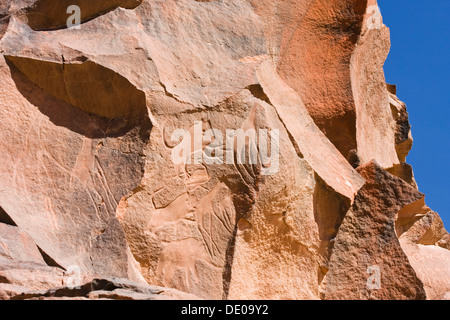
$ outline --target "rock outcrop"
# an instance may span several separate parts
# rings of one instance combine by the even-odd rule
[[[170,0],[78,1],[0,0],[0,145],[3,155],[0,161],[0,299],[276,299],[442,299],[450,295],[450,237],[438,215],[427,207],[406,158],[413,144],[406,105],[397,98],[395,86],[386,84],[382,68],[390,47],[389,29],[384,25],[376,0],[224,0],[216,1]],[[69,26],[70,6],[79,8],[79,26]]]
[[[43,291],[30,291],[11,296],[9,300],[175,300],[200,300],[196,296],[173,289],[146,285],[140,285],[127,279],[120,279],[114,278],[112,279],[95,279],[85,284],[78,286],[62,286]]]

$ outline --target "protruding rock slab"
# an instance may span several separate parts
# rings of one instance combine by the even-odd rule
[[[450,250],[449,234],[446,230],[440,217],[436,212],[430,211],[425,214],[423,214],[419,211],[414,217],[404,218],[403,225],[397,227],[400,238],[406,239],[410,242],[423,245],[435,245]],[[403,229],[407,229],[408,231],[399,233]],[[405,223],[409,222],[409,224]]]
[[[4,224],[0,222],[0,259],[7,259],[13,261],[26,261],[40,263],[45,264],[44,260],[35,243],[31,237],[27,234],[23,232],[17,227]]]
[[[265,60],[260,66],[257,73],[259,82],[276,110],[281,120],[299,148],[302,154],[310,165],[325,182],[337,192],[352,200],[365,181],[361,177],[352,167],[325,135],[316,125],[306,109],[299,95],[291,88],[279,77],[273,64],[269,60]]]
[[[6,262],[0,261],[0,284],[7,284],[11,285],[9,289],[13,289],[19,294],[22,292],[27,292],[33,290],[45,290],[64,285],[66,280],[68,280],[65,275],[64,270],[55,267],[51,267],[44,264],[32,262],[12,262],[10,261]],[[20,293],[16,290],[20,289]]]
[[[93,284],[92,278],[128,277],[139,282],[174,288],[208,299],[319,299],[321,287],[325,298],[424,298],[423,288],[399,246],[393,226],[407,243],[410,261],[430,298],[445,296],[446,285],[438,278],[448,279],[444,249],[449,247],[449,237],[416,190],[411,167],[404,162],[412,143],[406,107],[396,98],[394,86],[386,86],[382,67],[389,47],[388,30],[383,24],[376,0],[214,0],[0,0],[0,150],[0,222],[8,225],[0,229],[0,297],[22,296],[32,299],[137,299],[179,297],[168,293],[160,294],[121,284]],[[278,130],[280,151],[271,163],[279,165],[270,176],[262,174],[268,167],[260,164],[218,163],[174,164],[172,150],[190,140],[172,141],[171,134],[179,128],[194,135],[196,122],[202,124],[197,132],[258,129]],[[45,290],[66,285],[72,268],[79,267],[84,282],[92,285],[81,293],[68,288]],[[72,4],[81,8],[81,28],[66,28],[66,24]],[[372,160],[413,187],[371,164],[359,170],[370,180],[360,192],[365,180],[353,169]],[[381,287],[373,289],[378,274]],[[427,274],[427,259],[434,270]]]
[[[329,264],[329,270],[325,278],[324,299],[425,299],[426,295],[423,284],[410,264],[407,257],[401,247],[395,231],[395,224],[397,213],[402,208],[423,198],[422,194],[402,180],[390,174],[374,162],[365,165],[357,170],[367,182],[358,193],[352,206],[345,217],[337,234]]]
[[[67,19],[74,13],[72,10],[68,10],[70,6],[77,5],[80,9],[80,22],[84,22],[88,20],[120,7],[125,8],[132,9],[138,6],[143,0],[60,0],[56,1],[38,0],[27,8],[26,13],[28,24],[33,30],[49,30],[63,28],[67,27]]]
[[[361,32],[350,61],[350,69],[351,83],[356,114],[356,138],[359,155],[363,164],[375,159],[383,168],[389,168],[399,163],[396,148],[396,140],[397,124],[392,113],[390,103],[390,95],[386,86],[383,66],[388,54],[390,47],[389,29],[384,25],[379,8],[375,0],[364,1],[367,5]]]
[[[428,300],[446,300],[450,299],[449,295],[450,291],[450,250],[434,245],[427,245],[415,244],[403,237],[400,241],[402,248],[407,256],[410,263],[416,273],[418,278],[422,281]]]
[[[32,237],[34,241],[56,264],[65,268],[78,265],[84,274],[129,277],[128,248],[123,231],[115,216],[116,207],[121,198],[133,190],[140,183],[144,161],[140,155],[148,137],[150,126],[146,108],[144,94],[133,87],[126,79],[109,71],[109,88],[102,92],[107,95],[120,95],[120,84],[128,83],[128,88],[133,88],[140,100],[121,114],[116,113],[107,118],[107,113],[97,112],[98,103],[90,104],[77,93],[78,100],[70,97],[63,101],[65,95],[59,96],[55,92],[66,92],[63,63],[49,63],[29,58],[12,59],[22,68],[22,73],[12,62],[0,57],[0,74],[3,80],[0,90],[0,117],[8,128],[0,133],[2,148],[7,155],[0,160],[1,176],[1,206],[21,229]],[[71,66],[79,71],[78,78],[85,76],[95,82],[82,90],[85,96],[98,94],[95,84],[102,81],[98,71],[107,69],[79,63]],[[42,83],[42,75],[51,70],[62,76],[59,81]],[[121,111],[117,108],[113,112]]]
[[[17,295],[11,297],[12,300],[35,300],[58,299],[72,300],[81,299],[89,299],[94,300],[98,299],[117,300],[198,300],[198,297],[172,289],[146,285],[135,283],[127,279],[111,278],[113,279],[95,279],[81,286],[63,286],[44,291],[33,291],[27,292]]]

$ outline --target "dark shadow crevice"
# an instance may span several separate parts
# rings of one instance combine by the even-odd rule
[[[53,259],[45,252],[38,246],[37,247],[43,259],[48,266],[53,267],[59,268],[65,270],[67,270],[59,264]]]
[[[75,5],[80,8],[80,15],[81,23],[84,23],[103,15],[120,7],[127,9],[134,9],[142,3],[142,0],[59,0],[55,1],[43,0],[38,0],[31,7],[26,10],[26,14],[30,28],[36,31],[47,31],[67,28],[67,20],[71,15],[71,13],[67,13],[68,6]]]
[[[17,226],[17,225],[14,221],[6,212],[1,206],[0,209],[0,223],[6,224],[12,226]]]
[[[318,282],[321,283],[328,270],[328,264],[332,251],[335,239],[335,238],[347,212],[350,209],[351,203],[349,199],[341,195],[328,186],[316,173],[315,175],[316,184],[314,192],[314,215],[319,231],[320,244],[319,247],[319,277]]]
[[[110,137],[121,137],[132,131],[138,131],[139,137],[145,144],[148,140],[151,126],[146,105],[145,94],[134,86],[125,78],[111,70],[88,60],[81,63],[61,64],[53,62],[10,56],[6,56],[6,61],[11,71],[11,75],[19,91],[30,103],[34,105],[57,126],[61,126],[92,139],[98,139]]]

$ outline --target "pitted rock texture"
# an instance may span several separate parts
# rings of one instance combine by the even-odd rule
[[[0,161],[0,299],[256,299],[442,299],[450,295],[450,237],[437,214],[427,207],[406,158],[413,143],[407,108],[396,95],[396,87],[385,82],[383,65],[390,48],[389,29],[384,25],[376,0],[225,0],[211,1],[177,0],[76,1],[0,0],[0,146],[4,154]],[[251,139],[241,140],[244,151],[253,150],[258,156],[255,163],[249,155],[242,157],[238,141],[231,149],[218,143],[221,137],[228,143],[240,140],[226,135],[229,130],[268,132],[270,137],[253,145]],[[80,7],[80,28],[67,26],[71,4]],[[231,161],[198,161],[198,155],[228,155],[231,150]],[[173,159],[178,152],[188,150],[189,163],[178,163]],[[271,163],[262,161],[265,148],[269,150]],[[173,137],[178,129],[191,135]],[[80,283],[72,287],[75,269]]]
[[[329,263],[329,270],[325,277],[325,299],[425,299],[426,295],[422,283],[409,263],[407,256],[403,251],[395,232],[395,222],[398,210],[421,200],[423,195],[405,182],[383,170],[375,161],[359,168],[359,172],[366,181],[365,185],[361,188],[352,206],[345,216],[334,240],[334,244]],[[370,292],[370,287],[363,290],[368,280],[367,273],[371,266],[375,266],[380,269],[381,276],[380,287],[376,292]]]

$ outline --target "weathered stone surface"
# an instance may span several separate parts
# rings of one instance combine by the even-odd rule
[[[398,157],[401,162],[405,162],[407,156],[412,147],[413,142],[411,130],[411,126],[409,122],[409,116],[405,104],[399,100],[397,96],[389,91],[389,100],[393,117],[396,123],[395,141],[395,145]]]
[[[21,262],[24,261],[40,263],[45,264],[44,260],[36,245],[33,240],[30,236],[23,232],[17,227],[4,224],[0,222],[0,261],[5,259],[13,261],[17,261]]]
[[[9,20],[10,18],[8,14],[8,11],[10,3],[6,1],[2,1],[0,4],[0,39],[1,39],[8,26]]]
[[[0,283],[4,283],[27,288],[27,291],[34,290],[44,290],[63,285],[67,279],[62,269],[55,267],[51,267],[44,264],[31,262],[6,262],[0,261]]]
[[[334,146],[316,126],[313,120],[304,106],[302,101],[295,91],[284,83],[278,76],[275,70],[271,65],[269,61],[265,61],[261,65],[258,71],[258,79],[267,95],[270,101],[274,106],[280,118],[297,145],[301,153],[319,176],[338,193],[352,200],[365,181],[356,172]]]
[[[389,168],[399,163],[396,147],[395,135],[398,129],[392,113],[390,103],[390,96],[386,86],[383,69],[383,65],[390,48],[389,30],[383,23],[381,14],[375,0],[364,1],[368,5],[362,22],[361,33],[350,61],[350,70],[352,87],[356,113],[356,138],[359,156],[363,165],[374,159],[384,168]]]
[[[400,237],[400,239],[406,239],[414,243],[424,245],[436,245],[450,250],[448,240],[448,233],[444,227],[442,220],[436,212],[430,211],[425,214],[421,214],[419,210],[416,215],[408,219],[405,218],[401,228],[397,228],[397,233]],[[404,232],[400,232],[405,229],[408,229]],[[400,223],[397,219],[397,225]],[[409,222],[406,226],[405,222]]]
[[[154,127],[152,145],[153,152],[148,159],[148,166],[139,192],[123,201],[123,209],[120,213],[120,218],[136,260],[141,263],[142,271],[145,277],[154,284],[173,287],[194,293],[199,296],[220,299],[227,296],[230,289],[229,284],[235,249],[235,238],[239,221],[247,216],[255,202],[256,194],[266,185],[278,185],[290,175],[287,157],[280,157],[280,172],[273,176],[274,184],[270,184],[271,176],[262,177],[257,166],[235,164],[227,165],[190,165],[174,167],[170,159],[171,149],[170,144],[163,143],[165,132],[170,134],[175,127],[190,129],[195,120],[201,118],[211,119],[211,123],[204,124],[207,128],[212,127],[223,132],[228,128],[238,129],[251,126],[283,130],[283,124],[278,121],[273,109],[265,102],[254,97],[248,89],[225,101],[217,110],[180,114],[163,128]],[[287,133],[280,134],[280,145],[285,147],[290,156],[297,157]],[[279,186],[277,192],[285,193],[292,198],[295,193],[295,189],[283,191],[284,184]],[[304,161],[297,164],[297,170],[311,171]],[[153,114],[156,119],[163,119],[168,114]],[[161,186],[160,181],[168,181],[168,186]],[[279,210],[269,208],[274,214]],[[268,207],[271,199],[265,200]]]
[[[12,284],[0,283],[0,300],[8,300],[12,297],[23,293],[29,291],[29,289],[18,285]]]
[[[31,291],[11,296],[10,300],[42,300],[55,299],[76,300],[85,299],[96,300],[100,299],[105,300],[191,300],[199,300],[196,296],[185,293],[172,289],[163,288],[135,283],[127,279],[120,279],[115,278],[111,279],[94,279],[90,282],[84,284],[80,286],[63,286],[44,291]],[[16,290],[19,288],[4,288],[9,290],[13,289]]]
[[[383,64],[389,49],[389,29],[384,25],[375,0],[227,0],[215,1],[169,0],[163,1],[141,0],[88,1],[0,0],[0,146],[3,155],[0,159],[0,297],[23,299],[321,299],[416,299],[445,297],[449,278],[447,256],[450,238],[438,216],[426,206],[424,196],[418,192],[411,166],[405,161],[413,142],[406,107],[396,96],[395,86],[385,84]],[[241,146],[217,146],[213,154],[231,153],[231,163],[198,161],[222,135],[226,143],[239,139],[226,139],[227,130],[254,130],[259,134],[264,128],[278,139],[253,143],[245,138]],[[252,150],[260,156],[263,142],[270,145],[271,163],[251,163],[248,155],[239,163],[238,152]],[[378,265],[382,273],[381,290],[367,290],[367,266]],[[67,28],[68,5],[81,7],[81,28]],[[174,154],[186,148],[193,163],[174,163]],[[71,290],[69,284],[74,266],[85,285]],[[191,135],[173,139],[172,134],[180,128]],[[426,278],[427,258],[434,271]],[[200,144],[194,137],[204,136]]]
[[[410,263],[422,283],[426,293],[427,299],[432,300],[448,300],[449,298],[448,294],[450,291],[450,280],[449,276],[450,272],[450,250],[434,245],[429,245],[415,244],[404,238],[400,238],[400,242],[403,250],[407,256]]]
[[[390,174],[379,166],[376,162],[372,162],[367,165],[359,168],[358,171],[367,182],[356,197],[355,201],[344,219],[335,238],[329,265],[329,270],[325,277],[324,299],[425,299],[426,295],[423,284],[417,276],[406,255],[403,251],[395,232],[395,224],[397,212],[404,207],[422,199],[423,195],[402,180]],[[368,273],[374,265],[380,272],[379,287],[373,289],[368,283],[371,279]]]
[[[93,18],[94,18],[120,7],[130,9],[137,7],[143,0],[106,0],[101,1],[95,0],[70,0],[48,1],[43,0],[33,1],[25,0],[21,2],[16,8],[22,8],[24,2],[26,10],[24,10],[27,23],[33,30],[49,30],[62,28],[66,27],[67,19],[74,12],[71,10],[67,12],[69,7],[75,5],[80,8],[81,18],[81,23]],[[16,9],[13,5],[12,10]],[[61,13],[68,13],[66,15]]]
[[[342,154],[346,157],[349,151],[356,148],[355,107],[352,95],[352,88],[349,65],[356,42],[360,33],[365,10],[365,1],[348,1],[342,0],[324,1],[272,1],[268,0],[251,2],[263,20],[269,53],[275,57],[279,74],[301,97],[312,118]]]

